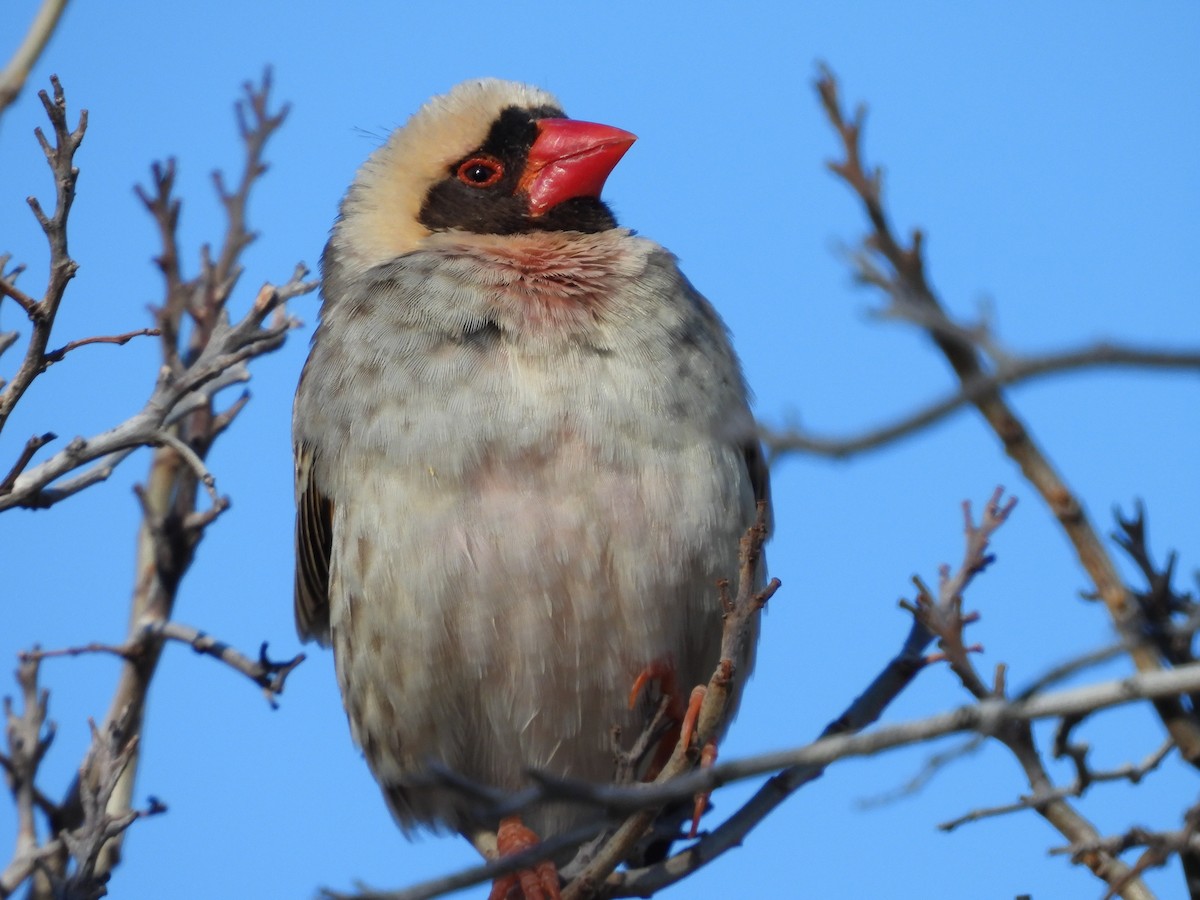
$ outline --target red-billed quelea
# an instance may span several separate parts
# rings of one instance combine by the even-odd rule
[[[660,688],[683,692],[708,680],[718,661],[723,622],[715,582],[737,577],[738,542],[766,494],[766,478],[743,378],[723,323],[663,247],[619,226],[599,195],[607,176],[636,138],[617,128],[568,119],[554,96],[528,85],[477,79],[433,99],[367,159],[347,193],[323,257],[323,307],[293,409],[298,500],[295,617],[301,637],[332,645],[350,728],[401,827],[452,827],[485,849],[501,824],[480,814],[464,793],[422,779],[431,760],[477,783],[509,791],[527,786],[526,769],[601,782],[614,777],[611,729],[619,725],[628,745],[641,731],[657,706],[653,686],[630,706],[631,687],[653,672]],[[527,827],[545,839],[596,815],[585,807],[557,804],[533,808],[501,829],[500,853]],[[752,663],[750,646],[738,664],[738,686]]]

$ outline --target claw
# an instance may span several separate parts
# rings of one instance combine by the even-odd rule
[[[645,775],[646,780],[652,780],[665,764],[676,744],[688,748],[694,737],[699,715],[708,689],[701,684],[693,688],[685,707],[678,689],[673,662],[669,659],[656,661],[647,665],[638,675],[630,693],[629,704],[632,709],[648,683],[658,681],[662,693],[671,700],[667,713],[679,723],[678,731],[666,736],[653,763]],[[698,832],[700,819],[708,807],[711,791],[696,794],[692,820],[688,838],[695,838]],[[711,767],[717,758],[717,745],[714,737],[707,741],[702,749],[699,764],[701,768]]]
[[[629,708],[633,709],[642,693],[651,682],[658,682],[662,695],[671,699],[672,709],[669,711],[673,718],[680,719],[683,711],[678,711],[679,698],[674,661],[666,657],[647,664],[638,674],[631,689],[629,697]]]
[[[666,715],[677,724],[685,720],[687,713],[679,691],[674,660],[668,656],[649,663],[638,673],[629,695],[629,706],[632,710],[646,687],[653,682],[658,682],[660,694],[667,700]],[[669,758],[678,740],[679,731],[672,729],[668,734],[664,735],[643,776],[646,781],[651,781],[656,777]]]
[[[555,865],[550,860],[545,860],[528,869],[519,870],[495,879],[488,900],[561,900],[558,875]],[[535,833],[523,825],[518,815],[502,819],[496,836],[498,853],[501,857],[516,854],[537,845],[540,841]]]

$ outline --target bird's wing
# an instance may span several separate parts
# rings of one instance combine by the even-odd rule
[[[761,443],[756,438],[747,442],[743,447],[743,455],[756,502],[767,502],[769,513],[770,507],[770,480],[769,469]]]
[[[332,538],[333,503],[317,487],[314,481],[313,448],[301,442],[296,448],[296,488],[297,506],[295,536],[296,565],[295,576],[294,609],[297,632],[302,640],[314,640],[327,645],[329,637],[329,575]]]

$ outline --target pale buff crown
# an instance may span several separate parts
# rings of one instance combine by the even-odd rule
[[[489,78],[462,82],[447,93],[433,97],[367,159],[360,168],[342,204],[342,216],[335,227],[332,242],[342,263],[352,270],[363,271],[414,249],[431,232],[417,220],[428,189],[445,176],[448,166],[483,143],[493,123],[505,108],[561,107],[554,95],[529,85]]]

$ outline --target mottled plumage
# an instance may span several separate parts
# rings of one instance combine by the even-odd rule
[[[534,88],[481,80],[434,99],[367,161],[350,187],[324,257],[322,316],[296,397],[297,521],[296,619],[300,635],[331,644],[351,729],[401,826],[446,826],[468,834],[497,823],[473,820],[459,794],[413,784],[428,759],[495,788],[519,789],[525,768],[602,781],[613,777],[610,729],[617,724],[632,741],[652,708],[649,697],[630,711],[626,698],[639,672],[656,660],[672,660],[682,689],[707,681],[718,659],[722,619],[714,585],[718,578],[736,578],[737,546],[767,485],[739,366],[719,317],[661,246],[616,226],[598,197],[572,197],[524,224],[521,185],[502,186],[487,218],[444,196],[456,192],[474,202],[462,163],[484,147],[509,179],[540,119],[563,116],[556,99]],[[561,806],[526,812],[525,821],[545,838],[589,814],[583,809]],[[493,130],[505,110],[523,111],[514,130]],[[486,223],[503,219],[506,233],[487,233]]]

